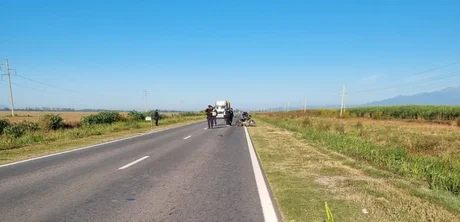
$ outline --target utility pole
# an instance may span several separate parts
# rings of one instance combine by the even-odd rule
[[[342,95],[341,106],[340,117],[341,119],[345,110],[345,104],[346,90],[344,85],[342,90],[341,97]]]
[[[306,113],[307,99],[305,96],[304,101],[304,113]]]
[[[144,90],[145,104],[145,112],[148,112],[147,105],[147,95],[148,95],[146,90]]]
[[[9,63],[7,58],[6,61],[6,65],[5,63],[7,73],[3,75],[7,75],[8,76],[9,86],[10,97],[11,105],[11,114],[14,118],[14,103],[12,87],[11,79],[11,75],[10,70],[14,70],[9,68]]]
[[[288,113],[290,110],[290,102],[288,102],[287,109]]]

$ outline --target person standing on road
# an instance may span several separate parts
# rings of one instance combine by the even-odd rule
[[[214,125],[217,126],[217,111],[216,107],[213,107],[212,113],[212,117],[214,122]]]
[[[229,125],[231,126],[233,119],[234,115],[233,110],[234,109],[230,108],[229,113]]]
[[[157,108],[154,113],[154,118],[156,126],[158,126],[159,116],[160,118],[159,113],[158,109]]]
[[[230,121],[229,117],[230,111],[229,113],[230,109],[228,107],[225,111],[225,114],[224,118],[227,126],[228,124],[229,126],[229,119]]]
[[[208,105],[208,107],[205,111],[207,116],[208,128],[208,129],[212,129],[214,125],[214,122],[212,114],[213,110],[212,106],[210,105]]]

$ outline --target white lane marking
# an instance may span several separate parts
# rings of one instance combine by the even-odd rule
[[[258,191],[261,204],[263,212],[265,222],[278,222],[278,218],[275,211],[265,180],[261,170],[261,166],[260,166],[253,146],[248,131],[246,127],[244,127],[248,146],[251,160]]]
[[[190,138],[192,136],[190,135],[184,138],[183,139],[185,140]]]
[[[96,147],[109,144],[118,142],[134,138],[157,133],[164,131],[178,128],[198,123],[200,123],[203,121],[197,121],[199,122],[194,122],[174,127],[164,129],[157,131],[146,133],[139,135],[124,138],[107,142],[103,143],[101,143],[85,147],[70,150],[62,152],[47,155],[33,158],[15,162],[2,165],[0,165],[0,168],[21,163],[27,162],[40,159],[54,156],[63,154],[77,151]]]
[[[209,128],[204,128],[204,130],[207,130]]]
[[[141,158],[128,164],[121,167],[118,169],[121,170],[127,168],[145,159],[149,157],[150,156],[145,156]]]

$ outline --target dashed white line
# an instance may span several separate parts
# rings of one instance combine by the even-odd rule
[[[190,138],[192,136],[190,135],[184,138],[183,139],[185,140]]]
[[[121,170],[127,168],[145,159],[149,157],[150,156],[145,156],[141,158],[128,164],[121,167],[118,169]]]
[[[204,128],[204,130],[207,130],[209,128]]]
[[[263,174],[260,166],[253,146],[247,129],[245,126],[245,132],[251,160],[255,178],[259,195],[261,205],[264,217],[264,222],[278,222],[278,218],[273,205]]]

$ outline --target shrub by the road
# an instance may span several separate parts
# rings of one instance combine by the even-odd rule
[[[25,133],[27,129],[24,125],[17,124],[13,124],[8,126],[4,129],[4,134],[10,138],[15,139],[21,137]]]
[[[82,118],[81,121],[82,125],[86,125],[103,124],[109,124],[117,122],[122,120],[123,119],[119,112],[113,111],[105,111],[97,114],[90,115]]]
[[[63,119],[59,115],[51,114],[46,114],[42,116],[41,116],[38,123],[40,128],[41,129],[47,131],[51,130],[55,130],[60,129],[64,127]]]
[[[135,121],[141,121],[145,120],[145,119],[147,115],[152,115],[149,113],[144,113],[136,111],[132,110],[134,111],[130,111],[128,114],[129,119]]]
[[[26,121],[25,120],[19,123],[15,123],[15,125],[18,125],[26,130],[26,132],[30,132],[39,130],[40,128],[39,124],[34,122]]]
[[[0,122],[0,135],[2,135],[4,131],[4,129],[10,125],[9,121],[6,119],[1,119]]]

